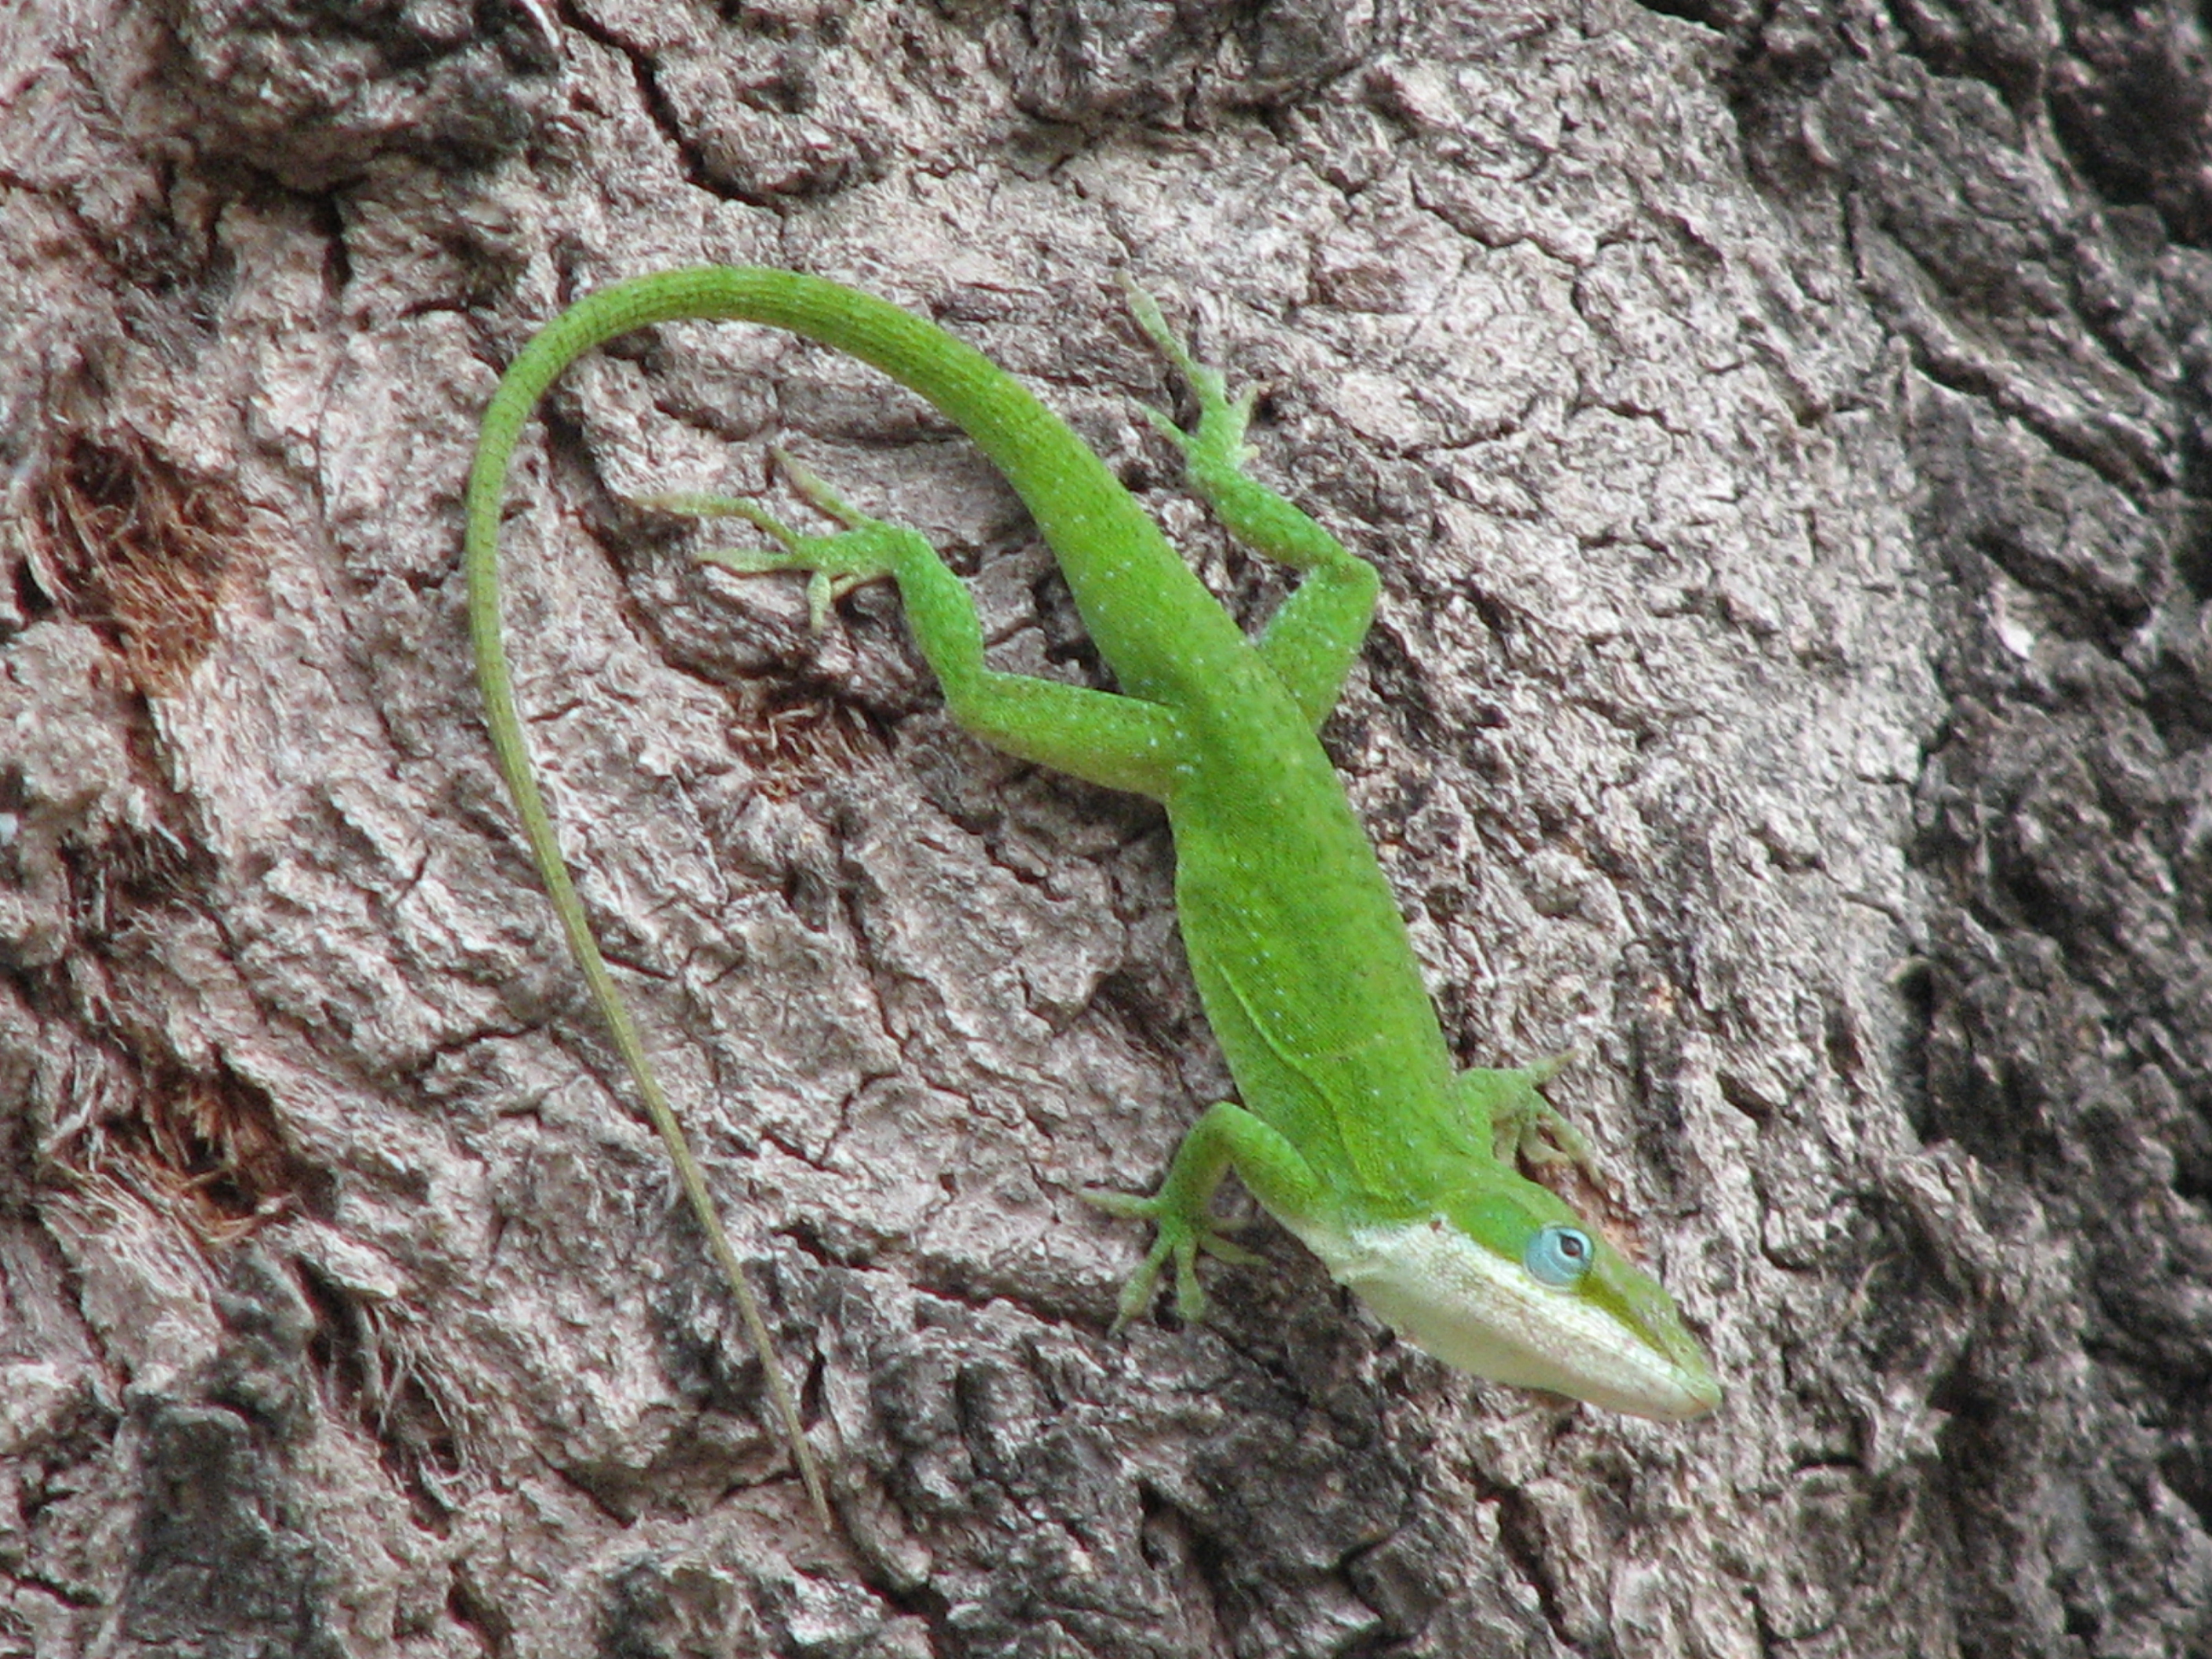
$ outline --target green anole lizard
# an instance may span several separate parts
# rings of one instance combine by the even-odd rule
[[[973,600],[919,532],[862,516],[788,463],[799,491],[842,527],[823,537],[796,533],[747,501],[669,497],[683,511],[741,515],[778,544],[772,550],[709,556],[739,573],[804,572],[817,623],[843,587],[888,577],[952,713],[970,732],[1012,754],[1163,803],[1172,827],[1180,932],[1203,1002],[1242,1098],[1211,1106],[1182,1139],[1155,1194],[1091,1194],[1105,1208],[1156,1224],[1155,1242],[1120,1297],[1116,1330],[1145,1310],[1170,1262],[1182,1318],[1203,1316],[1196,1255],[1243,1255],[1216,1231],[1210,1200],[1227,1170],[1401,1336],[1438,1358],[1477,1375],[1665,1421],[1691,1419],[1718,1404],[1721,1387],[1667,1293],[1518,1164],[1588,1161],[1584,1143],[1538,1092],[1551,1068],[1456,1071],[1384,875],[1316,737],[1363,643],[1378,591],[1376,574],[1303,511],[1243,473],[1252,392],[1231,401],[1220,373],[1194,362],[1143,294],[1129,295],[1139,323],[1196,395],[1196,430],[1143,411],[1182,451],[1188,483],[1236,538],[1304,577],[1257,640],[1246,637],[1100,459],[1017,381],[938,327],[878,298],[821,278],[772,270],[703,266],[623,281],[576,304],[534,337],[507,372],[484,416],[466,500],[465,562],[474,653],[496,759],[570,948],[732,1290],[811,1498],[827,1518],[819,1477],[765,1326],[702,1175],[599,953],[532,775],[502,646],[496,545],[508,460],[536,402],[571,361],[622,333],[671,320],[731,319],[781,327],[865,361],[927,399],[976,442],[1021,497],[1054,554],[1118,693],[990,671]]]

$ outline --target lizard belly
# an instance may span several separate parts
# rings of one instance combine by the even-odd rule
[[[1383,1167],[1393,1164],[1387,1125],[1419,1121],[1445,1092],[1453,1067],[1395,900],[1332,775],[1320,799],[1297,790],[1255,790],[1260,809],[1235,817],[1216,799],[1197,814],[1176,814],[1178,918],[1194,976],[1246,1107],[1347,1181],[1364,1171],[1387,1189]]]

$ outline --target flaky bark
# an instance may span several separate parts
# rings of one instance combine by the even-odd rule
[[[2209,560],[2197,513],[2211,295],[2205,106],[2185,19],[2015,12],[1183,3],[338,6],[49,0],[0,15],[6,580],[0,601],[0,1651],[45,1654],[2166,1654],[2210,1644],[2212,1003]],[[1130,408],[1170,395],[1112,282],[1134,274],[1234,376],[1268,386],[1258,467],[1382,568],[1378,626],[1328,738],[1405,902],[1454,1040],[1470,1063],[1577,1054],[1553,1093],[1598,1143],[1647,1253],[1711,1340],[1732,1394],[1715,1419],[1665,1430],[1474,1383],[1398,1346],[1271,1225],[1261,1269],[1215,1268],[1212,1325],[1104,1334],[1139,1235],[1079,1201],[1085,1187],[1148,1185],[1197,1109],[1229,1091],[1175,944],[1164,830],[1146,806],[1012,763],[951,726],[880,591],[812,638],[796,586],[704,574],[644,492],[759,487],[775,441],[971,569],[1000,665],[1094,680],[1098,667],[1016,503],[958,436],[854,365],[755,330],[672,328],[573,373],[513,488],[510,617],[538,750],[589,899],[771,1305],[851,1536],[812,1531],[720,1287],[583,1006],[489,765],[460,627],[457,504],[476,418],[501,363],[564,301],[623,275],[699,259],[789,264],[858,282],[933,315],[1036,386],[1139,488],[1217,589],[1258,617],[1283,584],[1211,528]]]

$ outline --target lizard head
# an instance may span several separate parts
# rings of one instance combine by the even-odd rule
[[[1622,1256],[1547,1188],[1507,1175],[1449,1196],[1425,1218],[1353,1227],[1323,1255],[1334,1275],[1354,1290],[1407,1341],[1449,1364],[1492,1380],[1566,1395],[1602,1407],[1662,1421],[1686,1421],[1714,1409],[1723,1395],[1705,1354],[1661,1285]]]

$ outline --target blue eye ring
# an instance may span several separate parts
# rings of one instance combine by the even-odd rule
[[[1589,1272],[1595,1261],[1595,1245],[1589,1235],[1581,1229],[1564,1223],[1547,1224],[1532,1237],[1524,1252],[1523,1265],[1531,1276],[1549,1287],[1565,1289],[1579,1282]]]

